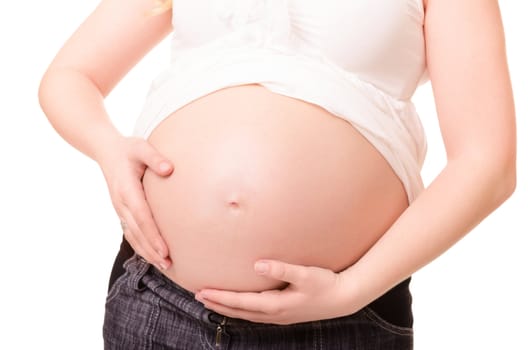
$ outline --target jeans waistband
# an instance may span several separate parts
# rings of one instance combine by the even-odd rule
[[[124,267],[127,272],[131,274],[129,281],[131,287],[137,290],[141,290],[148,288],[157,293],[170,304],[190,316],[194,318],[215,326],[221,323],[226,323],[228,318],[211,310],[206,309],[203,304],[196,300],[193,293],[185,289],[167,277],[155,267],[138,255],[136,253],[124,263]],[[238,320],[245,323],[250,321]],[[230,323],[239,323],[232,321]]]
[[[155,292],[168,303],[172,305],[177,309],[193,318],[214,326],[228,323],[233,326],[245,327],[246,326],[255,326],[254,322],[241,319],[231,318],[205,308],[203,304],[194,298],[194,293],[190,292],[173,281],[166,276],[154,266],[150,264],[134,252],[134,255],[125,262],[123,266],[127,272],[131,274],[128,281],[135,290],[141,290],[148,288]],[[413,321],[411,308],[412,298],[409,289],[410,277],[392,289],[384,295],[371,303],[368,306],[389,321],[397,325],[404,327],[412,327]]]

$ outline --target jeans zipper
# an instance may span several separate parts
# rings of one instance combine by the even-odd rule
[[[217,348],[221,346],[221,340],[222,334],[225,328],[225,325],[227,321],[227,318],[224,316],[220,324],[218,324],[216,330],[215,345]]]

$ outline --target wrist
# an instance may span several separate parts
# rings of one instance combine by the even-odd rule
[[[381,269],[382,265],[371,266],[367,264],[366,260],[360,260],[338,274],[339,283],[338,294],[337,298],[340,300],[340,304],[343,308],[343,312],[350,314],[356,313],[384,294],[389,288],[390,283],[387,278],[391,277],[385,273],[387,269],[383,269],[377,270],[376,267]]]
[[[338,307],[342,316],[349,315],[355,313],[368,304],[368,302],[363,302],[364,298],[361,292],[361,284],[359,280],[354,278],[353,266],[337,274],[337,285],[335,298],[338,303]]]
[[[106,164],[110,164],[114,162],[116,155],[120,154],[126,137],[113,127],[101,127],[101,130],[95,133],[97,140],[94,146],[93,152],[92,159],[98,163],[101,168]]]

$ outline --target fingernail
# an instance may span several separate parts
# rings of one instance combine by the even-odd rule
[[[159,169],[162,171],[166,171],[170,170],[171,166],[167,162],[163,162],[159,165]]]
[[[254,267],[256,272],[260,274],[265,274],[269,269],[269,264],[265,262],[257,262]]]

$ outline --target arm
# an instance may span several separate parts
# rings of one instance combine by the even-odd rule
[[[103,154],[119,142],[121,136],[112,123],[104,106],[104,99],[135,64],[171,31],[170,11],[162,15],[151,17],[146,17],[145,12],[152,7],[152,0],[103,0],[66,42],[57,54],[42,77],[38,93],[40,106],[54,128],[67,142],[87,156],[97,161],[103,158]]]
[[[387,232],[356,264],[342,273],[343,289],[356,291],[356,298],[352,303],[368,303],[440,255],[465,235],[512,194],[516,180],[516,138],[514,105],[506,58],[503,31],[497,0],[428,0],[425,30],[428,64],[441,129],[447,153],[447,165],[426,190],[416,199]]]
[[[257,294],[206,290],[197,293],[196,298],[214,310],[229,316],[249,319],[258,322],[289,323],[336,317],[354,313],[436,258],[458,241],[511,195],[515,187],[516,177],[516,137],[514,104],[506,57],[503,30],[499,8],[496,0],[428,0],[425,27],[428,65],[441,129],[447,153],[447,164],[427,189],[423,191],[374,246],[356,263],[338,274],[315,267],[304,267],[270,260],[262,273],[270,277],[289,282],[290,286],[282,291],[268,291]],[[256,270],[263,265],[256,263]]]
[[[146,202],[140,180],[147,166],[159,175],[164,176],[170,174],[172,167],[148,142],[139,138],[127,138],[121,135],[111,122],[104,105],[104,99],[132,67],[171,31],[171,10],[156,16],[147,16],[147,11],[152,10],[153,0],[103,0],[67,41],[57,54],[42,78],[38,93],[40,105],[55,130],[72,146],[98,163],[102,170],[109,187],[112,203],[118,215],[130,226],[124,233],[134,250],[150,262],[163,266],[170,265],[167,246],[161,237]],[[163,162],[169,166],[162,168]]]

